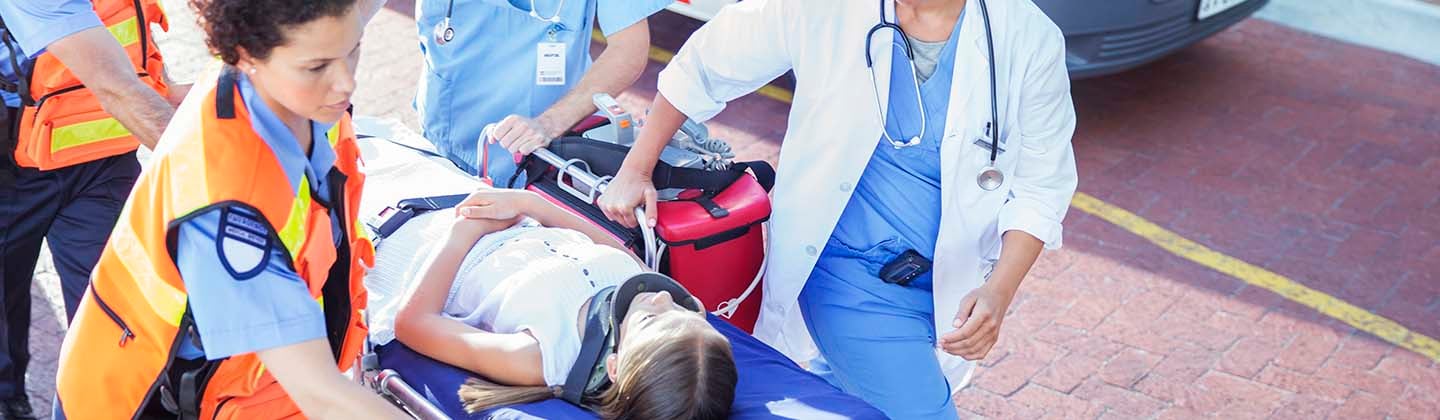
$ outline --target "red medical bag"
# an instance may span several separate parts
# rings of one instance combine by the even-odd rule
[[[659,271],[676,279],[705,304],[705,309],[752,333],[761,308],[761,276],[765,259],[764,225],[771,212],[768,190],[773,185],[774,171],[765,162],[737,164],[728,170],[718,171],[672,167],[662,162],[657,165],[654,178],[657,189],[684,189],[676,199],[658,203],[656,238],[659,255]],[[571,178],[559,174],[560,169],[532,156],[521,164],[526,173],[525,184],[527,188],[605,228],[639,255],[645,255],[645,237],[639,229],[626,228],[608,219],[593,203],[593,196],[585,188],[572,185]],[[597,177],[613,176],[619,169],[628,148],[610,143],[575,137],[554,140],[546,149],[565,159],[585,162],[567,166],[587,170]]]

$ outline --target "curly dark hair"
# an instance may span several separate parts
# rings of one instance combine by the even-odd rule
[[[325,17],[336,17],[345,15],[359,0],[189,0],[189,4],[197,13],[200,23],[207,35],[207,43],[212,52],[218,55],[227,64],[234,65],[239,61],[242,48],[251,58],[263,60],[268,58],[272,49],[286,42],[282,29],[307,23]]]

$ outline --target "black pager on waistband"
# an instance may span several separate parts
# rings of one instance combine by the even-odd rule
[[[902,253],[883,267],[880,272],[880,278],[887,283],[903,286],[907,286],[916,278],[930,271],[932,267],[932,262],[912,249]]]

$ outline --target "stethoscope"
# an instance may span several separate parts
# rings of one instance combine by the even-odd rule
[[[455,30],[451,23],[451,19],[453,14],[454,0],[449,0],[445,17],[436,25],[433,31],[434,38],[437,45],[445,45],[455,39]],[[550,23],[553,28],[560,25],[561,20],[559,16],[564,7],[565,0],[561,0],[558,5],[554,14],[547,18],[542,16],[537,12],[535,0],[530,0],[530,9],[529,14],[531,17],[540,21]],[[554,36],[554,28],[550,34]]]
[[[882,135],[891,145],[897,149],[918,145],[928,128],[924,101],[919,90],[919,81],[911,45],[902,28],[896,23],[887,22],[885,0],[880,0],[880,23],[871,28],[867,34],[866,45],[866,63],[870,73],[878,113],[882,123]],[[877,78],[874,70],[871,46],[874,34],[885,29],[892,29],[898,34],[909,63],[918,110],[921,118],[920,133],[904,141],[899,141],[890,136],[886,128],[886,117],[884,108],[880,101]],[[996,70],[993,40],[986,1],[978,0],[984,25],[989,56],[989,68],[992,123],[987,125],[987,130],[992,137],[988,145],[990,149],[989,164],[977,175],[977,185],[987,191],[994,191],[1003,184],[1004,175],[995,165],[999,150],[998,143],[1001,137],[998,116]]]

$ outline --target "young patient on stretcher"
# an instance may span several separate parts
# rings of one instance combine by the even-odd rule
[[[556,397],[579,353],[591,297],[604,288],[617,285],[644,269],[634,256],[604,230],[528,191],[486,189],[471,195],[467,202],[479,204],[455,210],[455,220],[402,303],[395,320],[395,337],[417,352],[478,374],[486,381],[472,380],[459,390],[459,397],[471,413],[497,406],[532,402]],[[598,395],[587,395],[587,406],[596,407],[603,418],[661,419],[665,418],[726,419],[732,402],[737,375],[728,340],[709,325],[703,314],[678,305],[668,292],[637,294],[620,324],[617,348],[606,360],[605,370],[613,385]]]

